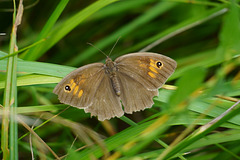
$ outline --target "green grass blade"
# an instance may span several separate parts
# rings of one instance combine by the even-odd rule
[[[0,60],[2,60],[9,57],[14,56],[26,50],[35,46],[35,45],[39,45],[38,44],[43,42],[44,41],[46,40],[44,39],[42,39],[28,46],[13,53],[5,55],[5,56],[0,57]]]
[[[55,24],[57,21],[59,17],[62,13],[67,4],[68,4],[69,0],[61,0],[49,19],[48,20],[46,24],[39,35],[37,39],[37,41],[47,38],[47,36],[52,29]],[[39,53],[42,47],[43,46],[39,45],[32,48],[28,51],[24,53],[21,57],[24,59],[29,60],[35,60],[37,59],[45,53],[43,52]]]
[[[114,44],[117,39],[121,36],[123,37],[128,34],[132,32],[143,25],[172,8],[177,4],[174,3],[164,2],[160,2],[152,7],[152,8],[148,10],[148,12],[143,13],[143,14],[133,21],[117,30],[117,31],[108,36],[102,40],[93,44],[102,50],[103,49],[109,45],[110,45]],[[71,64],[71,65],[75,66],[79,63],[83,62],[98,52],[95,48],[91,47],[90,48],[83,52],[84,53],[79,53],[78,56],[75,57],[70,60],[67,64]]]
[[[132,47],[126,51],[124,52],[130,52],[141,49],[140,51],[147,51],[158,45],[163,42],[185,31],[201,24],[214,18],[223,14],[227,12],[226,5],[224,5],[224,4],[220,6],[207,11],[207,12],[197,17],[190,18],[182,22],[167,29],[162,32],[159,33],[136,45]]]
[[[11,106],[10,113],[10,146],[10,158],[13,159],[17,160],[18,158],[18,140],[17,142],[18,136],[18,131],[17,114],[17,76],[16,78],[17,72],[17,56],[14,56],[13,59],[12,75],[13,74],[12,80],[11,97],[11,102],[14,101],[13,105]]]
[[[9,151],[8,147],[9,141],[8,143],[9,137],[9,118],[10,102],[10,98],[11,80],[11,76],[13,57],[10,57],[8,60],[8,62],[6,67],[7,72],[7,76],[5,85],[4,96],[3,111],[2,122],[1,139],[1,147],[3,154],[3,159],[9,159]]]
[[[177,81],[176,86],[177,84],[178,88],[175,93],[171,96],[168,104],[171,108],[175,108],[175,111],[177,106],[177,105],[183,102],[186,98],[190,96],[190,94],[199,88],[203,82],[204,78],[206,74],[206,70],[201,67],[197,67],[184,73],[181,78]],[[192,83],[187,83],[187,82],[191,82]]]
[[[18,160],[18,130],[17,111],[17,104],[18,106],[17,97],[17,55],[13,56],[11,71],[10,70],[12,77],[11,75],[10,99],[10,134],[9,138],[10,158],[12,160]],[[20,0],[18,5],[18,9],[16,10],[15,6],[14,9],[16,13],[17,11],[16,16],[14,12],[13,16],[13,27],[11,36],[10,47],[10,53],[15,53],[13,52],[17,50],[16,45],[17,47],[17,29],[18,27],[21,23],[24,7],[23,6],[23,0]],[[14,0],[14,6],[16,5]]]
[[[16,160],[18,159],[18,124],[16,120],[17,112],[16,113],[17,103],[17,71],[17,55],[8,58],[7,70],[7,74],[5,86],[4,97],[3,117],[1,141],[2,143],[1,147],[3,152],[3,159],[7,159]],[[9,54],[13,53],[16,49],[16,33],[18,25],[21,23],[21,18],[23,11],[22,1],[19,2],[19,5],[17,15],[16,12],[16,6],[15,1],[13,1],[14,5],[13,20],[13,24],[10,42],[9,49]],[[8,126],[10,130],[8,131]],[[9,146],[8,145],[9,142]]]
[[[218,48],[219,55],[217,56],[222,57],[223,57],[228,60],[230,60],[232,55],[240,52],[240,29],[240,22],[239,17],[240,19],[239,12],[239,8],[236,3],[231,3],[228,14],[224,17],[224,22],[222,26],[222,30],[221,30],[219,38],[220,38],[220,44]],[[232,2],[234,2],[233,0]]]
[[[49,30],[46,30],[46,32],[44,36],[40,38],[47,38],[47,39],[44,44],[38,46],[38,49],[35,51],[34,52],[32,51],[25,55],[24,58],[26,58],[31,54],[30,58],[33,60],[35,60],[42,55],[49,49],[70,32],[76,27],[83,21],[88,17],[90,16],[102,8],[118,0],[99,0],[94,3],[81,11],[77,13],[65,21],[64,21],[59,24],[57,24],[56,28],[55,28],[49,32]],[[43,37],[46,36],[48,37]]]
[[[177,153],[178,153],[184,148],[188,146],[194,142],[200,139],[210,132],[218,127],[223,123],[230,119],[239,113],[240,109],[239,100],[239,102],[234,105],[233,107],[235,107],[233,111],[232,109],[231,111],[226,113],[221,119],[218,119],[218,121],[214,121],[203,126],[196,130],[189,136],[175,146],[170,149],[168,150],[170,151],[165,154],[160,156],[159,159],[167,159],[173,156]]]
[[[17,86],[24,86],[31,85],[48,84],[53,83],[60,82],[61,78],[54,77],[50,76],[40,75],[25,75],[27,76],[22,76],[17,79]],[[0,89],[3,88],[4,88],[4,84],[5,84],[4,82],[0,81]]]

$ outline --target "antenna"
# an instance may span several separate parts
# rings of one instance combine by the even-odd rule
[[[122,36],[120,36],[115,43],[111,50],[109,54],[109,56],[108,56],[101,50],[95,46],[91,43],[87,42],[88,45],[90,45],[98,50],[102,53],[107,57],[109,57],[116,45],[121,37]]]
[[[89,45],[90,45],[98,50],[102,53],[107,57],[108,57],[104,52],[92,44],[88,42],[86,43]]]
[[[109,54],[109,56],[110,56],[113,50],[121,37],[120,35],[117,40],[111,50]]]

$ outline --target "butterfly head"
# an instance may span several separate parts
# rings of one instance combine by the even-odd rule
[[[105,61],[106,64],[112,63],[113,62],[111,58],[108,56],[107,57]]]

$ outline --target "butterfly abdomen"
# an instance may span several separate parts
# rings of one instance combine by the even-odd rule
[[[112,84],[112,86],[117,96],[120,96],[121,93],[120,88],[120,84],[118,79],[116,73],[112,72],[114,73],[111,73],[110,77]]]

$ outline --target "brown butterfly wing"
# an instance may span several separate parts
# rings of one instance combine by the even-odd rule
[[[143,109],[151,107],[153,103],[152,98],[158,95],[158,90],[166,81],[174,71],[176,67],[176,62],[172,59],[163,55],[154,53],[143,52],[141,53],[133,53],[122,56],[116,59],[115,62],[118,69],[118,75],[121,86],[121,93],[120,97],[124,106],[125,113],[131,113],[135,111],[143,110]]]
[[[133,112],[143,110],[146,108],[148,108],[152,107],[153,103],[154,103],[152,99],[153,97],[158,95],[158,90],[149,90],[146,88],[140,83],[134,79],[129,75],[124,73],[118,72],[121,89],[121,92],[120,97],[122,101],[122,103],[124,107],[124,111],[129,114],[130,114]]]
[[[75,107],[81,108],[85,108],[92,105],[95,97],[96,91],[99,89],[101,81],[103,80],[105,72],[104,68],[104,64],[100,63],[94,63],[92,64],[86,65],[75,70],[70,73],[61,80],[55,88],[53,92],[53,93],[57,94],[60,101],[62,103],[68,104]],[[65,88],[66,86],[70,87],[70,91]]]
[[[103,78],[100,83],[100,86],[96,92],[94,100],[92,106],[89,107],[84,109],[86,113],[87,112],[91,112],[91,116],[98,116],[98,119],[101,121],[115,117],[115,116],[120,117],[124,114],[120,101],[120,97],[116,95],[114,89],[113,89],[111,81],[108,75],[105,74]]]
[[[105,73],[104,64],[100,63],[95,63],[93,64],[86,65],[77,69],[70,73],[64,78],[62,80],[55,88],[53,92],[58,95],[59,100],[63,103],[68,104],[75,107],[82,108],[87,112],[90,112],[92,116],[98,116],[98,119],[102,121],[106,119],[109,119],[116,116],[121,117],[124,113],[121,106],[120,99],[115,93],[112,86],[109,76]],[[65,86],[69,86],[71,89],[71,91],[66,91]]]

